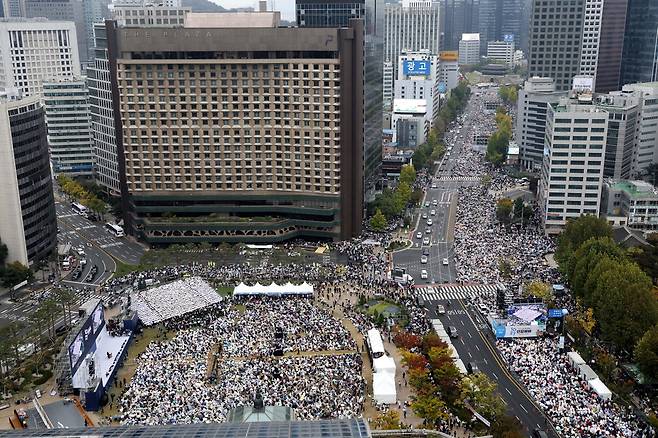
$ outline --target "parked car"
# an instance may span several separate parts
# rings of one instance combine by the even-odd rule
[[[479,372],[479,369],[476,363],[472,362],[468,362],[466,365],[466,367],[468,374],[475,374]]]

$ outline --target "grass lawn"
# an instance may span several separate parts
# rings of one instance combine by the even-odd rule
[[[234,287],[232,286],[217,286],[216,289],[217,293],[222,296],[229,296],[233,293]]]
[[[116,271],[114,275],[114,277],[121,277],[126,275],[132,272],[139,270],[139,265],[133,265],[127,264],[117,260],[115,260],[116,264]]]

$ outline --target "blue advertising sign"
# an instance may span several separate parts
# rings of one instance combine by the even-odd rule
[[[439,82],[437,87],[439,93],[445,93],[447,90],[447,86],[445,82]]]
[[[403,61],[403,73],[406,75],[430,75],[430,61],[424,60],[413,60],[409,61]]]
[[[551,318],[561,318],[563,315],[563,309],[548,309],[548,317]]]
[[[514,40],[514,34],[505,34],[503,40],[506,42],[513,42]]]

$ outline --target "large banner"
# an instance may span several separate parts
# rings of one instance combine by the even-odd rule
[[[102,303],[99,303],[97,306],[87,318],[78,334],[68,348],[69,352],[69,356],[72,373],[73,376],[78,368],[83,358],[92,348],[98,335],[104,326],[104,317]]]
[[[415,61],[403,61],[403,73],[408,76],[413,75],[423,75],[427,76],[430,75],[431,65],[430,60],[421,60]]]

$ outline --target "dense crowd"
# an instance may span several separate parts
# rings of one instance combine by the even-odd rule
[[[361,358],[354,352],[356,345],[344,327],[328,313],[315,306],[310,298],[259,298],[236,302],[229,300],[167,322],[167,330],[178,330],[174,338],[161,342],[152,342],[137,360],[137,371],[120,402],[124,424],[159,424],[225,421],[230,409],[251,404],[256,392],[260,392],[266,405],[280,405],[292,407],[299,419],[356,417],[361,411],[364,398],[364,382],[361,376]],[[273,357],[278,330],[285,334],[281,343],[284,352],[293,353],[284,357]],[[215,363],[208,359],[215,351],[218,355]],[[211,372],[217,381],[207,380]],[[311,352],[323,352],[314,356]],[[207,368],[213,362],[214,369]]]
[[[555,340],[546,338],[542,339],[514,340],[499,341],[497,346],[511,370],[517,373],[528,390],[550,418],[560,436],[565,438],[636,437],[650,437],[654,436],[648,428],[638,420],[632,412],[621,408],[612,402],[600,399],[588,386],[587,382],[578,375],[570,366],[566,353],[560,351]]]

